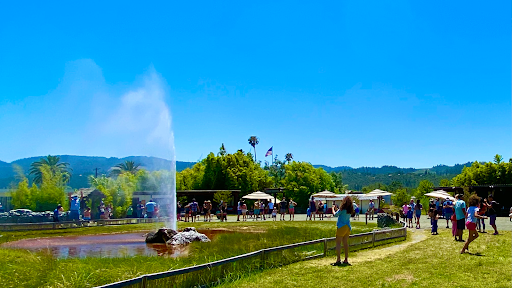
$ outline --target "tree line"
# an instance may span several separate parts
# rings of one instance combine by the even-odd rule
[[[265,162],[263,167],[251,153],[240,150],[232,154],[227,153],[223,143],[217,154],[211,153],[192,167],[175,173],[177,190],[241,190],[241,196],[258,190],[262,191],[266,188],[283,188],[283,192],[286,197],[291,197],[301,206],[306,207],[311,194],[325,190],[342,193],[351,188],[355,189],[343,181],[343,172],[327,172],[321,168],[316,168],[308,162],[294,161],[292,153],[287,153],[282,161],[275,154],[273,163]],[[71,176],[72,170],[67,163],[61,162],[59,157],[50,155],[32,163],[29,174],[33,178],[32,185],[22,171],[18,171],[18,183],[11,188],[12,203],[15,208],[26,208],[36,211],[50,211],[58,204],[67,205],[66,185]],[[105,204],[112,204],[114,208],[114,217],[121,217],[131,204],[133,191],[158,191],[169,186],[174,179],[170,171],[164,170],[149,172],[133,161],[126,161],[111,168],[108,175],[89,176],[89,185],[105,193]],[[461,173],[450,179],[444,178],[437,182],[441,186],[467,186],[491,184],[512,184],[512,160],[505,163],[500,155],[496,155],[493,162],[483,163],[475,162],[470,166],[464,167]],[[394,193],[394,203],[401,203],[409,200],[412,195],[424,200],[424,194],[432,191],[435,182],[425,178],[416,185],[395,180],[387,184],[379,182],[363,186],[359,189],[366,193],[377,188]]]

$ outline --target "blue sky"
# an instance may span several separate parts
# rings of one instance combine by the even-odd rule
[[[180,1],[143,4],[139,2],[89,1],[85,3],[53,2],[47,3],[11,1],[0,9],[0,160],[5,161],[46,154],[66,154],[125,157],[133,154],[170,158],[170,117],[174,134],[177,161],[195,161],[218,149],[223,142],[228,151],[251,150],[246,140],[252,135],[259,136],[258,159],[263,160],[265,151],[272,146],[281,159],[289,151],[296,160],[333,166],[370,166],[393,165],[416,168],[478,160],[489,161],[497,152],[507,159],[512,156],[511,79],[511,5],[509,1],[427,1],[336,1],[319,3],[290,1],[246,3],[239,1],[217,3]]]

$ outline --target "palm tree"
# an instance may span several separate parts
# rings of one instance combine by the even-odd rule
[[[497,154],[494,156],[494,162],[499,165],[503,160],[503,157],[501,155]]]
[[[220,147],[218,155],[223,156],[225,156],[227,153],[223,142],[221,146],[222,147]]]
[[[60,162],[60,156],[53,156],[49,155],[42,158],[38,161],[32,163],[29,171],[29,175],[35,176],[33,180],[35,184],[42,184],[42,177],[41,166],[45,165],[49,166],[51,171],[54,173],[59,172],[62,174],[62,180],[66,183],[70,180],[72,168],[69,168],[69,163],[64,162]]]
[[[292,153],[287,153],[285,156],[286,161],[289,163],[290,163],[293,158],[293,157]]]
[[[137,164],[133,161],[126,161],[123,163],[121,163],[115,166],[110,169],[110,175],[113,176],[117,176],[124,173],[130,173],[134,175],[139,171],[139,168],[140,164]]]
[[[255,163],[256,161],[256,149],[255,147],[258,143],[259,145],[259,140],[257,136],[251,136],[248,140],[249,144],[254,148],[255,156]]]

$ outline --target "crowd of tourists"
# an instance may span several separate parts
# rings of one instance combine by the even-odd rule
[[[286,221],[286,214],[290,215],[288,220],[293,221],[295,218],[295,208],[297,204],[291,197],[288,201],[284,196],[281,201],[275,203],[271,200],[255,200],[251,205],[243,199],[242,199],[237,202],[236,209],[237,221],[246,221],[251,218],[254,221],[271,219],[277,222],[277,216],[279,213],[279,221]],[[222,200],[216,207],[215,212],[211,200],[205,200],[201,206],[194,197],[191,202],[187,204],[177,203],[177,219],[186,222],[194,222],[199,220],[202,215],[204,222],[211,222],[213,215],[222,222],[227,221],[228,203]]]

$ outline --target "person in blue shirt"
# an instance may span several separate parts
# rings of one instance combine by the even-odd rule
[[[70,202],[70,220],[77,221],[80,219],[80,200],[79,200],[77,195],[73,195]]]
[[[348,262],[348,254],[349,250],[348,241],[351,230],[350,217],[355,214],[353,202],[350,196],[346,196],[343,200],[341,204],[340,209],[333,207],[332,212],[334,217],[338,217],[337,224],[336,239],[336,243],[337,261],[330,265],[337,266],[346,265],[350,265]],[[345,258],[342,264],[341,259],[341,243],[343,243],[344,252]]]
[[[54,222],[58,222],[60,221],[59,216],[60,216],[60,212],[64,211],[63,210],[62,206],[59,204],[55,210],[54,208],[53,214],[53,218]]]
[[[454,197],[457,199],[454,205],[454,207],[457,223],[457,229],[456,238],[455,236],[456,241],[464,242],[463,238],[462,240],[463,231],[465,228],[465,220],[467,215],[466,208],[466,204],[462,199],[462,194],[458,194]]]
[[[153,218],[156,204],[152,199],[150,201],[146,203],[146,212],[147,218]]]
[[[447,197],[445,201],[443,204],[443,214],[446,220],[447,224],[446,223],[446,228],[449,228],[449,222],[453,213],[453,205],[452,201],[448,198]]]

